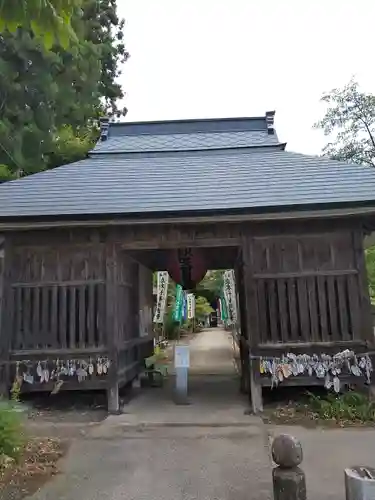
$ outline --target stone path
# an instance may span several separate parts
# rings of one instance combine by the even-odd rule
[[[271,500],[271,464],[268,448],[270,436],[285,432],[294,435],[301,441],[304,453],[302,467],[306,473],[308,499],[329,500],[340,500],[344,498],[344,469],[353,465],[375,465],[375,429],[345,429],[341,430],[307,429],[299,427],[264,426],[258,418],[246,415],[247,400],[238,393],[238,381],[235,373],[231,340],[227,333],[219,329],[211,329],[204,332],[191,341],[192,374],[190,378],[191,406],[176,406],[172,401],[173,382],[162,390],[150,389],[144,391],[126,407],[126,413],[117,417],[110,417],[103,423],[87,427],[85,436],[74,440],[69,454],[63,464],[62,474],[32,498],[36,500],[151,500]]]
[[[233,346],[232,335],[221,328],[212,328],[203,331],[192,339],[190,343],[191,359],[191,365],[190,374],[202,374],[236,375]]]
[[[271,465],[268,453],[268,437],[260,419],[246,415],[247,400],[239,394],[239,385],[233,361],[232,339],[227,332],[219,329],[212,329],[203,332],[191,341],[191,354],[192,374],[190,378],[191,405],[187,406],[176,406],[172,399],[173,382],[162,389],[146,389],[126,406],[124,415],[108,418],[105,422],[90,429],[84,439],[75,441],[63,465],[63,473],[36,495],[33,500],[100,500],[196,500],[267,500],[271,498]]]

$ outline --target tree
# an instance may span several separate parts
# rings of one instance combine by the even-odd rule
[[[16,33],[19,27],[33,32],[49,49],[56,42],[65,47],[67,47],[70,41],[76,40],[76,35],[71,25],[71,21],[74,15],[79,14],[81,5],[81,0],[2,0],[0,3],[0,32],[7,30],[12,33]]]
[[[371,94],[367,94],[360,91],[357,81],[351,80],[343,89],[334,89],[322,96],[322,101],[329,106],[322,120],[315,124],[315,127],[323,129],[325,135],[333,135],[333,141],[328,143],[323,150],[323,154],[337,160],[349,161],[360,164],[375,166],[375,96]]]
[[[202,296],[197,296],[196,299],[195,311],[196,317],[199,320],[204,320],[206,316],[210,314],[214,311],[210,304],[206,298]]]
[[[223,284],[223,277],[224,271],[220,270],[212,270],[207,272],[203,280],[199,283],[194,292],[195,294],[206,298],[209,304],[213,304],[219,296],[220,296]]]
[[[13,34],[6,30],[0,34],[0,69],[2,77],[0,81],[0,181],[39,171],[83,158],[94,143],[98,133],[97,120],[103,114],[118,116],[127,111],[117,107],[117,101],[123,97],[123,91],[116,81],[121,63],[127,60],[128,55],[122,42],[123,34],[123,21],[119,20],[116,13],[116,0],[82,0],[82,13],[72,16],[72,22],[78,39],[67,48],[56,44],[52,50],[46,50],[32,31],[21,28]]]

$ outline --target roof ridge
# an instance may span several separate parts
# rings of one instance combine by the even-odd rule
[[[181,153],[194,152],[225,151],[230,151],[247,150],[256,149],[257,150],[265,148],[268,149],[285,150],[286,144],[288,143],[276,143],[272,144],[246,145],[216,147],[206,148],[194,148],[180,149],[140,150],[133,151],[125,150],[107,151],[109,150],[95,150],[95,148],[89,152],[89,156],[112,155],[125,154],[130,155],[134,155],[150,153]]]

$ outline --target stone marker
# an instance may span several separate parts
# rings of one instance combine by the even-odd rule
[[[190,364],[190,357],[189,346],[185,345],[176,345],[175,350],[174,361],[176,377],[175,398],[175,403],[179,405],[189,405],[188,394],[188,371]]]
[[[300,443],[297,439],[289,435],[283,434],[278,436],[273,440],[272,447],[272,457],[277,466],[272,472],[273,480],[274,500],[306,500],[306,488],[305,473],[298,467],[301,463],[303,458],[302,447]]]

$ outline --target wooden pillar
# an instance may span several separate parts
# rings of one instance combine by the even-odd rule
[[[258,310],[256,284],[254,280],[253,245],[250,236],[245,236],[243,239],[242,249],[243,253],[243,262],[244,288],[246,311],[246,318],[248,337],[248,344],[249,348],[248,359],[250,386],[250,395],[252,410],[255,414],[263,411],[262,387],[260,382],[259,373],[259,362],[252,357],[254,350],[259,345],[259,337]]]
[[[241,366],[241,372],[240,391],[248,395],[250,390],[249,385],[249,359],[248,336],[247,329],[246,306],[243,270],[242,257],[236,267],[236,283],[238,287],[239,299],[240,332],[239,346]]]
[[[119,397],[118,362],[118,310],[119,305],[118,300],[117,286],[118,280],[117,267],[118,253],[115,244],[111,242],[107,242],[106,249],[106,343],[108,347],[108,352],[111,363],[108,375],[107,398],[108,408],[108,412],[112,414],[118,414],[120,410]]]
[[[6,237],[4,244],[3,271],[2,280],[1,322],[0,325],[0,395],[6,397],[9,395],[10,383],[10,367],[8,364],[9,359],[9,354],[11,347],[13,331],[13,322],[14,308],[13,293],[11,285],[12,281],[12,247],[10,238]]]

